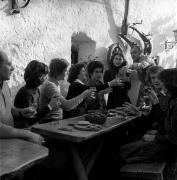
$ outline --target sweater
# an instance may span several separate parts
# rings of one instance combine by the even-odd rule
[[[36,103],[39,107],[39,103],[40,93],[39,88],[32,89],[28,88],[25,84],[25,86],[21,87],[17,93],[15,97],[14,104],[15,107],[20,108],[25,108],[29,107],[31,103]],[[50,110],[48,106],[46,105],[41,109],[37,108],[37,113],[34,118],[19,117],[14,119],[15,125],[15,127],[20,128],[26,128],[36,123],[37,122],[39,122],[43,115],[49,112]]]

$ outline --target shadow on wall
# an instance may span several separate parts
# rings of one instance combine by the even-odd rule
[[[71,44],[72,44],[71,50],[75,49],[71,53],[72,64],[74,64],[80,61],[88,61],[86,60],[90,58],[88,57],[95,55],[96,43],[96,42],[89,37],[86,33],[82,32],[77,32],[79,33],[73,33],[71,40]]]
[[[107,69],[107,53],[108,49],[105,47],[100,47],[96,49],[95,52],[95,57],[98,57],[98,60],[102,62],[103,62],[105,69]]]
[[[114,43],[120,42],[119,43],[121,46],[124,52],[124,54],[126,54],[127,48],[127,46],[123,43],[122,39],[117,35],[120,33],[121,33],[121,27],[116,25],[113,14],[113,11],[111,5],[111,1],[109,0],[103,0],[105,5],[106,15],[107,13],[108,22],[110,27],[109,31],[109,35],[111,39],[113,42]]]
[[[12,15],[10,13],[10,12],[12,9],[12,1],[11,0],[7,0],[2,3],[1,1],[2,6],[0,6],[0,11],[6,12],[4,13],[8,16]]]

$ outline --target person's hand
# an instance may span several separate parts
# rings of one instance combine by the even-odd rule
[[[85,98],[89,98],[93,96],[95,96],[95,94],[96,88],[92,88],[85,90],[83,93],[83,97]]]
[[[149,135],[154,135],[158,134],[158,131],[156,130],[149,130],[145,133]]]
[[[27,132],[25,133],[26,135],[25,139],[31,142],[38,144],[40,144],[40,145],[44,143],[45,141],[43,137],[38,134],[32,132],[27,130],[24,130]]]
[[[61,104],[60,99],[59,97],[55,96],[53,96],[50,101],[49,104],[52,109],[53,110],[58,109]]]
[[[112,92],[112,88],[108,88],[104,89],[98,92],[98,95],[102,95],[111,93]]]
[[[31,107],[26,107],[28,108],[24,108],[20,110],[22,118],[23,117],[31,118],[32,117],[37,113],[35,109]]]
[[[155,137],[157,136],[153,135],[146,134],[143,136],[143,140],[147,142],[151,142],[155,141]]]
[[[121,79],[117,78],[113,79],[113,80],[109,82],[110,87],[119,86],[123,86],[123,83]]]
[[[140,112],[138,108],[139,107],[137,107],[134,105],[130,103],[126,102],[123,104],[123,106],[124,110],[129,113],[131,114],[138,115],[140,114]]]
[[[159,100],[154,90],[151,88],[152,89],[148,89],[147,94],[148,95],[150,100],[152,103],[152,104],[156,105],[155,104],[159,103]]]

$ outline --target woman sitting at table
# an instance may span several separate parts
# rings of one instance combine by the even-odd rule
[[[106,82],[110,81],[115,78],[117,78],[121,80],[119,86],[113,88],[112,94],[111,92],[108,97],[107,108],[110,109],[122,106],[124,102],[130,102],[130,100],[128,96],[128,91],[131,87],[131,83],[130,82],[129,77],[123,75],[122,77],[121,74],[121,69],[127,65],[127,61],[125,59],[123,54],[114,53],[112,57],[109,65],[110,67],[110,69],[105,72],[104,75],[104,82]]]
[[[38,106],[39,106],[39,102],[40,92],[39,87],[45,80],[48,73],[48,66],[43,63],[36,60],[34,60],[29,63],[25,69],[24,75],[24,79],[26,83],[23,87],[22,86],[15,96],[14,105],[15,107],[20,108],[24,108],[29,107],[34,108],[35,111],[37,111],[37,114],[30,118],[15,118],[15,127],[20,128],[27,128],[35,123],[40,121],[41,116],[42,116],[47,113],[51,110],[57,108],[58,104],[58,102],[56,98],[51,99],[51,101],[39,111]]]
[[[66,74],[67,68],[69,64],[68,63],[65,59],[60,59],[56,58],[51,60],[49,68],[50,70],[48,80],[42,85],[41,89],[40,104],[40,108],[38,109],[43,109],[43,107],[47,105],[53,97],[56,97],[60,106],[56,109],[52,110],[48,113],[42,116],[42,122],[48,122],[54,120],[59,120],[63,119],[63,109],[67,111],[69,111],[75,109],[79,104],[83,102],[83,100],[91,95],[94,91],[95,90],[89,89],[84,90],[81,94],[76,97],[69,100],[66,100],[62,95],[60,91],[60,81],[64,80]]]
[[[89,87],[95,87],[102,86],[103,84],[102,80],[103,76],[104,66],[100,61],[91,61],[87,66],[87,72],[89,77],[88,84]],[[108,94],[108,93],[112,92],[112,88],[107,87],[107,88],[96,93],[95,94],[94,98],[91,98],[87,100],[87,110],[97,110],[99,109],[104,111],[106,108],[106,102],[104,96],[104,94]]]
[[[66,99],[71,99],[79,95],[86,90],[90,88],[89,87],[85,85],[87,78],[85,69],[85,65],[82,63],[77,63],[79,64],[72,65],[72,66],[69,71],[68,80],[69,84],[70,83],[67,96]],[[85,100],[74,109],[70,111],[65,113],[65,117],[70,117],[79,116],[84,114],[86,109],[86,104]]]
[[[168,160],[172,157],[177,147],[177,69],[175,68],[173,69],[167,69],[160,72],[158,76],[159,79],[164,86],[167,91],[169,92],[170,96],[168,104],[168,109],[166,115],[164,124],[163,128],[156,132],[148,132],[143,136],[141,140],[130,143],[126,145],[121,148],[121,156],[125,159],[127,163],[134,162],[152,162]],[[155,113],[156,113],[154,118],[158,119],[158,121],[161,121],[162,115],[161,117],[162,111],[159,102],[159,100],[156,94],[153,89],[148,90],[148,94],[152,103],[153,104],[155,109]]]
[[[86,74],[85,66],[83,63],[79,63],[79,64],[72,65],[72,66],[70,69],[68,77],[68,82],[70,82],[69,91],[68,89],[67,99],[69,99],[73,98],[77,96],[87,89],[91,89],[90,88],[89,84],[87,83],[88,79],[87,72]],[[85,113],[88,109],[87,106],[87,102],[90,101],[94,100],[93,98],[89,97],[84,101],[75,109],[71,111],[70,112],[69,117],[81,115]],[[95,84],[94,83],[91,87],[96,87],[96,89],[99,93],[104,92],[108,92],[106,91],[110,89],[109,87],[118,85],[117,84],[117,80],[115,79],[110,82],[105,84],[101,83]],[[102,63],[97,61],[92,61],[97,63],[90,63],[92,64],[87,66],[91,67],[94,65],[96,65],[91,69],[100,68],[101,65],[101,71],[103,71],[103,67]],[[98,93],[94,93],[94,99],[96,94]],[[96,108],[99,109],[99,106]],[[89,71],[90,73],[90,70]]]

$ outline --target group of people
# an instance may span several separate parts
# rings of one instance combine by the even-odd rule
[[[43,123],[81,115],[94,110],[104,111],[120,107],[123,107],[127,112],[138,115],[138,119],[133,126],[135,129],[130,143],[126,144],[121,149],[120,154],[126,163],[144,161],[157,161],[169,158],[167,155],[172,155],[176,148],[177,142],[177,89],[177,69],[165,69],[150,62],[142,53],[141,49],[135,44],[131,49],[131,54],[133,61],[133,65],[128,65],[124,55],[121,51],[113,54],[110,61],[108,70],[104,71],[104,66],[102,62],[95,60],[86,64],[82,62],[72,65],[68,72],[69,64],[65,59],[54,58],[50,62],[49,67],[43,63],[36,60],[31,61],[24,70],[24,78],[25,84],[17,93],[14,100],[14,105],[12,105],[10,91],[7,85],[6,81],[10,79],[10,75],[14,69],[10,61],[5,53],[0,51],[0,117],[0,138],[7,138],[16,137],[25,139],[40,144],[45,140],[40,135],[33,133],[28,129],[35,123]],[[134,84],[132,84],[132,79],[136,74],[140,88],[138,94],[137,103],[132,103],[128,93]],[[142,103],[144,95],[148,96],[151,107],[149,114],[143,114],[142,107]],[[60,88],[60,83],[67,77],[70,84],[66,98],[62,94]],[[105,94],[109,94],[106,102],[105,98]]]

